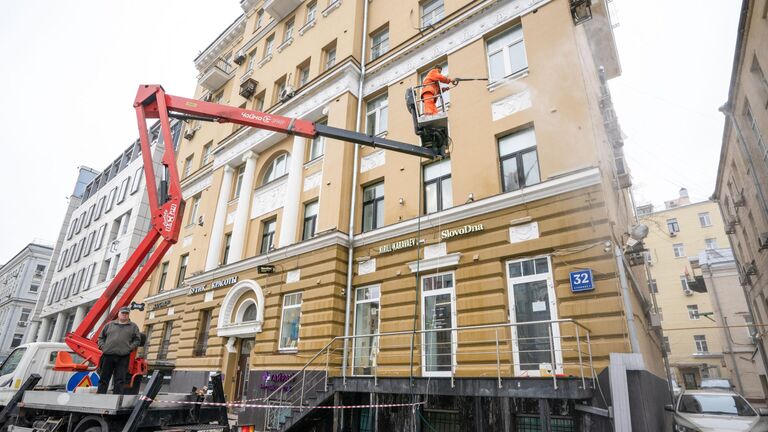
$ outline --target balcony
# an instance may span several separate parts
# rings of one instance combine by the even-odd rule
[[[248,99],[254,95],[258,85],[258,81],[257,81],[252,78],[248,78],[241,82],[240,87],[239,94],[244,98]]]
[[[234,68],[229,63],[222,59],[219,59],[203,73],[200,79],[200,85],[212,92],[213,92],[221,88],[234,74]]]
[[[269,15],[279,21],[280,20],[289,14],[295,9],[302,4],[302,0],[267,0],[264,4],[263,8],[266,10]]]

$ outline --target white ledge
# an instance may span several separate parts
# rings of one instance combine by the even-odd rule
[[[461,255],[460,251],[455,253],[449,254],[432,258],[424,259],[417,261],[409,262],[408,265],[410,268],[411,272],[415,273],[418,269],[419,272],[432,270],[440,268],[451,267],[457,266],[460,260]]]
[[[303,34],[316,25],[317,21],[316,17],[310,21],[306,23],[300,28],[298,32],[300,36],[303,36]]]
[[[340,7],[340,6],[342,2],[341,0],[335,0],[327,6],[322,12],[322,16],[326,17],[334,10]]]
[[[293,37],[288,38],[290,39],[285,40],[282,44],[277,47],[277,51],[278,53],[282,52],[282,51],[293,43],[294,39]]]
[[[245,323],[231,324],[216,328],[218,338],[219,337],[254,337],[262,331],[262,322],[258,321],[250,321]]]
[[[270,54],[258,62],[258,67],[261,68],[273,58],[273,56],[274,55]]]

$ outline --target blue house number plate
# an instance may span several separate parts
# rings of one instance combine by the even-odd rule
[[[577,271],[570,272],[570,277],[571,291],[574,293],[580,292],[589,291],[594,289],[593,277],[591,268]]]

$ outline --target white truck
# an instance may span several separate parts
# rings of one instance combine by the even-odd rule
[[[37,374],[41,377],[35,388],[39,389],[56,390],[63,390],[72,373],[57,371],[53,369],[58,351],[69,351],[74,356],[70,349],[64,343],[46,342],[37,342],[22,345],[14,349],[0,366],[0,408],[5,407],[25,381],[33,374]]]

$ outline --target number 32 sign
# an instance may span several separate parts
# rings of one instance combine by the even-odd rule
[[[585,269],[573,272],[570,272],[570,277],[571,291],[574,293],[580,292],[589,291],[594,289],[593,277],[591,269]]]

